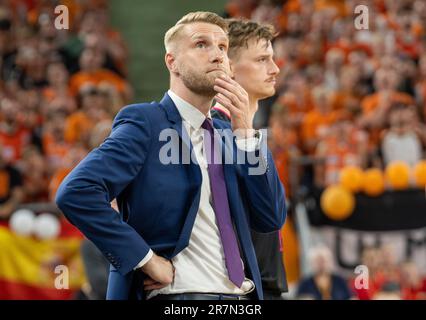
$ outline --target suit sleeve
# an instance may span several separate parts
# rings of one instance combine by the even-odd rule
[[[71,223],[81,230],[83,234],[95,244],[119,273],[125,275],[135,267],[148,253],[150,248],[144,239],[129,225],[123,221],[121,215],[111,208],[110,202],[133,180],[143,166],[150,146],[150,123],[142,111],[143,105],[131,105],[123,109],[115,118],[111,134],[100,146],[89,153],[64,180],[60,186],[55,199],[58,206]]]
[[[286,212],[285,193],[284,188],[279,178],[271,153],[268,149],[263,137],[262,136],[258,149],[251,151],[246,151],[237,147],[238,170],[239,176],[244,193],[250,207],[249,214],[250,225],[253,230],[263,233],[267,233],[279,230],[283,226],[286,216]],[[241,165],[241,159],[245,160]]]

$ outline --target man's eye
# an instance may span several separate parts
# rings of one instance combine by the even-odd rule
[[[268,60],[264,57],[261,58],[257,61],[261,62],[265,62]]]
[[[204,48],[205,47],[205,43],[203,42],[198,42],[196,45],[197,48]]]
[[[226,46],[220,46],[220,50],[222,51],[226,51]]]

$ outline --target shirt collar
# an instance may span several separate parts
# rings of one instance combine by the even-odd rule
[[[195,129],[199,129],[205,120],[206,116],[199,110],[188,102],[183,99],[176,94],[172,91],[168,89],[168,94],[174,103],[183,120],[187,122]],[[207,118],[211,119],[210,110],[207,114]]]

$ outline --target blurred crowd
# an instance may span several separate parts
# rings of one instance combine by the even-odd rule
[[[367,0],[362,2],[354,0],[229,0],[226,10],[228,16],[249,18],[259,22],[274,24],[279,33],[274,42],[275,58],[281,69],[279,76],[277,95],[274,100],[268,122],[270,130],[271,146],[279,173],[289,195],[294,192],[290,183],[290,163],[300,156],[310,157],[314,162],[313,166],[300,169],[301,183],[308,188],[322,188],[338,183],[340,170],[346,166],[357,166],[363,168],[384,168],[393,161],[403,161],[411,166],[425,158],[426,128],[426,0]],[[325,249],[316,249],[310,264],[315,270],[313,276],[302,280],[298,285],[298,295],[302,298],[343,298],[356,297],[362,299],[390,298],[425,299],[426,283],[421,271],[411,262],[400,264],[394,261],[389,249],[380,247],[367,249],[362,257],[370,272],[370,289],[356,289],[349,279],[343,279],[331,272],[331,253]],[[369,9],[363,20],[368,29],[357,28],[355,24],[355,9],[360,3]]]
[[[398,262],[395,252],[395,248],[390,244],[385,244],[378,246],[373,246],[365,248],[362,253],[362,264],[363,268],[357,270],[357,273],[350,277],[343,277],[336,269],[332,253],[328,247],[320,245],[313,248],[309,253],[309,264],[312,269],[312,274],[301,279],[297,285],[295,296],[297,299],[316,300],[345,300],[349,299],[372,300],[426,300],[426,276],[421,273],[416,264],[410,261]]]
[[[132,100],[132,91],[127,79],[127,64],[128,52],[121,35],[110,27],[107,1],[101,0],[81,1],[77,0],[61,1],[69,10],[69,29],[59,30],[55,28],[55,19],[59,16],[53,11],[59,1],[43,0],[10,0],[1,2],[0,9],[0,219],[8,218],[19,204],[52,201],[60,182],[77,163],[93,148],[99,145],[109,133],[112,121],[118,110]]]
[[[340,169],[351,164],[364,168],[375,167],[382,168],[392,161],[400,160],[412,165],[425,158],[426,134],[426,2],[422,0],[368,0],[361,3],[368,8],[368,16],[363,18],[369,29],[356,29],[355,18],[360,14],[354,14],[355,7],[362,2],[354,0],[231,0],[227,6],[227,15],[240,16],[267,23],[273,23],[280,33],[274,43],[276,59],[282,69],[279,77],[278,92],[269,122],[272,138],[271,143],[284,181],[290,190],[287,166],[292,158],[304,155],[324,159],[309,172],[304,172],[305,183],[322,187],[336,183]]]

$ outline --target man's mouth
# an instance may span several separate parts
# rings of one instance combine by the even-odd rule
[[[208,73],[216,71],[220,71],[225,73],[225,70],[221,68],[214,68],[216,69],[212,69],[206,72]]]

